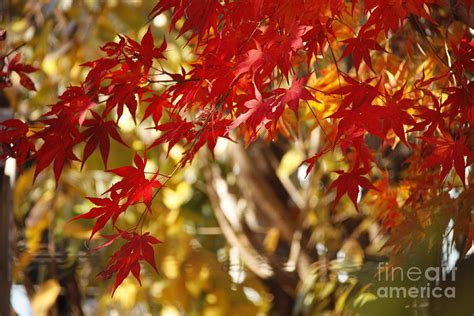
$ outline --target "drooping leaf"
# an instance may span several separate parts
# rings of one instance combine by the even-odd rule
[[[361,168],[360,168],[345,172],[340,170],[334,171],[340,176],[334,181],[333,181],[329,189],[336,188],[336,197],[334,201],[334,208],[342,196],[347,193],[349,197],[353,203],[357,211],[359,211],[358,202],[357,200],[359,192],[359,186],[366,189],[370,189],[377,190],[377,188],[366,178],[361,175],[367,174],[369,170]]]

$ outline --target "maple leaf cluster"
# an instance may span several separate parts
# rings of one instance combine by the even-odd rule
[[[472,130],[474,122],[474,43],[467,33],[448,35],[441,48],[432,44],[424,29],[427,25],[437,31],[433,37],[443,33],[431,14],[439,9],[437,0],[352,1],[336,0],[305,1],[301,0],[253,0],[231,1],[207,0],[161,0],[150,13],[150,20],[160,14],[171,14],[171,30],[186,38],[197,59],[177,74],[163,68],[160,62],[166,59],[166,39],[155,40],[150,26],[140,42],[123,35],[101,47],[104,57],[85,63],[89,73],[81,85],[69,87],[38,123],[42,126],[37,133],[28,133],[28,125],[20,120],[12,120],[1,123],[0,139],[4,156],[15,157],[21,166],[27,159],[36,162],[35,176],[51,165],[57,182],[65,166],[76,160],[83,164],[98,147],[106,169],[111,139],[125,146],[117,123],[127,110],[137,125],[137,115],[153,124],[155,137],[145,151],[160,150],[164,144],[168,153],[179,142],[185,149],[179,168],[191,161],[200,148],[207,147],[212,152],[218,139],[240,136],[247,144],[262,136],[270,140],[291,135],[287,130],[297,130],[296,122],[309,120],[326,135],[322,149],[306,160],[308,173],[317,168],[319,159],[330,151],[340,151],[344,157],[341,163],[347,170],[336,170],[334,180],[328,189],[336,189],[335,206],[346,193],[358,211],[358,198],[362,190],[377,190],[382,198],[390,186],[374,186],[376,172],[385,168],[380,163],[380,153],[401,144],[411,150],[412,156],[407,162],[407,174],[435,175],[439,181],[427,182],[406,176],[413,186],[405,205],[419,203],[428,186],[443,186],[453,168],[464,186],[469,186],[465,168],[472,165],[474,140]],[[164,183],[157,170],[150,176],[145,170],[147,156],[136,153],[134,160],[135,167],[126,166],[108,171],[122,178],[106,192],[107,197],[88,199],[97,206],[77,218],[96,219],[92,234],[97,234],[109,221],[118,233],[109,240],[123,239],[124,244],[112,257],[102,277],[117,273],[114,291],[130,272],[138,279],[141,259],[155,267],[152,245],[159,241],[146,234],[123,230],[117,226],[117,219],[130,206],[143,202],[151,212],[151,202]],[[392,38],[405,32],[428,42],[430,51],[415,54],[415,46],[408,38],[404,44],[410,58],[403,60],[403,51],[394,49]],[[6,64],[2,77],[16,71],[26,89],[35,89],[26,74],[35,69],[19,63],[19,54]],[[336,88],[317,87],[318,79],[328,73],[329,68],[335,69]],[[324,117],[324,125],[313,111],[318,101],[326,114],[331,103],[338,106]],[[425,72],[416,67],[434,59],[439,65]],[[390,227],[396,226],[395,215],[397,203],[390,203]],[[73,151],[83,144],[83,157],[77,157]],[[367,137],[376,137],[377,145],[370,144]]]
[[[36,71],[38,69],[30,65],[22,63],[21,60],[22,57],[20,53],[15,50],[12,50],[4,54],[0,54],[0,89],[12,86],[11,76],[14,72],[19,77],[19,81],[21,85],[25,88],[29,90],[35,91],[36,89],[34,82],[31,79],[28,74]],[[7,34],[6,30],[0,28],[0,46],[1,48],[6,40]]]
[[[118,234],[104,236],[108,241],[94,249],[97,250],[110,245],[120,237],[126,241],[124,242],[118,251],[113,254],[105,270],[97,276],[102,279],[108,279],[115,273],[117,274],[114,284],[113,294],[117,288],[129,274],[131,272],[141,285],[140,276],[140,271],[141,269],[139,261],[143,260],[150,264],[156,271],[156,266],[153,247],[152,245],[160,243],[160,241],[147,233],[139,234],[135,232],[130,233],[128,232],[119,230]]]

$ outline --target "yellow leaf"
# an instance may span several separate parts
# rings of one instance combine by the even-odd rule
[[[344,254],[344,260],[351,264],[357,265],[361,265],[363,263],[364,257],[364,252],[359,243],[357,240],[350,238],[345,241],[340,251]]]
[[[61,288],[59,284],[56,280],[50,279],[40,285],[38,289],[32,299],[32,308],[35,316],[40,316],[47,315],[49,310],[53,307],[60,292]]]
[[[23,252],[16,263],[14,269],[14,275],[17,276],[29,263],[39,249],[43,231],[49,226],[53,194],[50,192],[46,192],[32,208],[25,222],[26,226],[26,245],[27,251]]]
[[[279,230],[275,228],[270,228],[267,233],[264,240],[264,245],[266,249],[269,253],[273,253],[275,250],[278,244],[279,238],[280,237]]]
[[[179,310],[175,307],[173,306],[167,305],[163,307],[161,314],[163,316],[179,316],[180,314]]]
[[[181,182],[177,185],[175,190],[168,188],[163,188],[163,203],[170,209],[178,209],[182,205],[188,201],[192,196],[192,190],[189,184],[185,182]]]
[[[168,256],[163,259],[162,266],[162,270],[165,276],[170,279],[175,279],[179,274],[179,270],[178,263],[175,257],[172,256]]]
[[[91,232],[91,230],[86,228],[76,221],[71,221],[73,222],[66,222],[63,226],[63,235],[67,237],[70,237],[78,239],[89,239]]]
[[[29,168],[22,172],[17,180],[15,184],[14,193],[15,216],[19,218],[23,217],[25,215],[20,214],[21,206],[25,200],[25,196],[29,196],[31,188],[31,183],[33,182],[34,172],[34,168]]]
[[[278,165],[277,174],[280,176],[289,176],[297,170],[304,158],[303,154],[299,151],[295,149],[291,149],[293,150],[288,151],[283,157],[279,166]]]
[[[130,309],[134,307],[136,303],[139,288],[140,284],[133,279],[129,278],[126,278],[120,287],[118,287],[114,295],[114,300],[118,301],[122,305],[124,309]]]
[[[42,69],[47,75],[52,76],[58,73],[57,60],[52,54],[50,54],[46,56],[42,63],[41,67]]]
[[[204,316],[221,316],[225,315],[224,311],[218,306],[208,306],[204,308],[203,313]]]
[[[373,293],[367,292],[368,293],[363,293],[357,297],[354,301],[354,306],[357,307],[361,307],[367,303],[371,301],[373,301],[377,299],[377,298]]]

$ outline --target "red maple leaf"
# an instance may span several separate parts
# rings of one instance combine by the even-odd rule
[[[108,279],[114,274],[116,274],[116,278],[113,286],[112,297],[117,288],[130,273],[141,283],[140,276],[140,261],[143,260],[150,264],[155,271],[157,271],[154,255],[153,245],[161,242],[147,232],[140,234],[134,232],[130,233],[125,231],[120,230],[118,234],[106,236],[105,237],[110,240],[95,249],[96,250],[109,245],[119,238],[125,239],[125,242],[110,258],[107,266],[103,272],[99,273],[97,277],[103,279]]]
[[[124,178],[122,180],[112,185],[112,187],[106,192],[115,192],[119,193],[121,198],[127,198],[127,205],[135,204],[142,200],[149,209],[153,194],[153,190],[162,186],[161,182],[155,179],[160,175],[158,173],[154,173],[151,179],[147,179],[145,175],[145,169],[147,161],[146,152],[143,159],[137,154],[135,154],[134,160],[136,167],[128,166],[118,168],[109,170],[111,172]]]
[[[405,98],[403,98],[404,90],[404,86],[392,95],[385,91],[385,107],[380,108],[383,119],[383,131],[385,135],[391,128],[398,137],[402,142],[406,143],[405,129],[403,125],[414,126],[416,123],[412,116],[406,111],[414,105],[414,100]]]
[[[107,168],[107,163],[110,147],[110,141],[109,137],[111,137],[118,142],[126,146],[117,130],[118,126],[116,122],[112,121],[105,121],[98,113],[91,111],[93,118],[85,121],[83,125],[89,127],[82,132],[82,136],[86,142],[84,149],[81,168],[96,148],[99,147],[102,158],[105,168]]]
[[[247,72],[256,73],[260,69],[265,66],[266,61],[271,57],[264,51],[258,41],[255,41],[256,48],[248,50],[245,56],[241,62],[237,64],[236,68],[233,74],[236,80],[243,74]]]
[[[369,170],[366,168],[359,168],[353,170],[349,172],[345,172],[341,170],[334,171],[340,175],[331,185],[328,189],[336,188],[336,197],[334,201],[334,208],[338,202],[346,192],[353,203],[357,211],[359,210],[357,203],[357,199],[359,192],[359,186],[366,189],[370,189],[377,190],[377,188],[366,178],[361,175],[367,174]]]
[[[439,0],[392,0],[388,1],[368,0],[364,0],[364,9],[366,13],[371,13],[366,25],[375,25],[377,30],[383,29],[386,35],[391,31],[395,33],[404,22],[406,18],[411,14],[425,18],[431,22],[435,23],[427,12],[426,7],[437,2]]]
[[[386,52],[375,39],[377,34],[376,34],[375,30],[361,30],[357,36],[352,38],[347,39],[343,41],[347,45],[340,58],[341,59],[351,54],[352,54],[352,60],[355,66],[356,72],[358,72],[362,59],[370,69],[374,71],[372,65],[370,55],[371,50]]]
[[[199,130],[195,139],[193,142],[193,148],[191,148],[183,158],[182,164],[192,160],[194,156],[200,148],[206,144],[211,153],[211,154],[214,159],[214,149],[216,145],[217,141],[219,137],[230,139],[227,134],[229,125],[231,121],[226,119],[222,120],[216,119],[207,123],[203,122],[198,123],[197,125],[201,126],[201,130]]]
[[[141,98],[144,93],[150,91],[145,86],[149,81],[148,77],[144,73],[143,66],[141,62],[133,60],[126,56],[124,58],[125,62],[120,65],[120,69],[110,72],[104,77],[111,80],[108,86],[101,90],[103,94],[108,96],[106,103],[106,107],[103,115],[107,115],[112,109],[116,108],[117,112],[117,119],[121,118],[125,106],[127,107],[134,120],[136,119],[136,113],[138,105],[137,100],[141,100]]]
[[[102,82],[110,71],[119,64],[119,58],[101,58],[96,60],[82,64],[81,66],[89,67],[91,68],[88,73],[84,82],[86,86],[88,91],[93,91],[97,93],[101,87]],[[109,45],[114,45],[118,46],[118,43],[109,43],[105,46]],[[117,53],[121,52],[121,48],[117,48]],[[101,49],[104,50],[104,48]]]
[[[444,107],[448,107],[449,109],[450,120],[454,120],[456,116],[460,115],[460,119],[462,123],[467,122],[474,125],[474,81],[468,82],[463,82],[461,86],[457,87],[450,87],[444,88],[449,94],[446,100],[442,106]]]
[[[71,115],[76,118],[79,125],[82,125],[84,121],[89,110],[97,105],[86,93],[84,85],[79,86],[72,86],[68,87],[60,97],[58,102],[52,106],[51,110],[45,115],[59,114],[59,113],[67,111]]]
[[[25,161],[30,151],[34,151],[34,145],[32,142],[31,138],[28,137],[28,133],[29,129],[27,124],[17,119],[10,119],[0,123],[0,127],[4,127],[0,129],[0,144],[1,148],[0,159],[4,159],[8,157],[16,158],[17,166],[21,167]]]
[[[298,110],[300,100],[316,100],[313,96],[305,87],[309,77],[298,78],[294,75],[292,83],[289,89],[285,90],[286,89],[278,89],[274,90],[274,93],[284,92],[283,96],[281,99],[281,104],[288,104],[288,105],[292,111],[297,112]]]
[[[273,108],[273,104],[268,101],[263,100],[262,94],[254,84],[254,92],[255,98],[244,102],[244,107],[248,110],[241,114],[229,125],[228,129],[232,130],[239,126],[245,122],[247,126],[251,129],[254,136],[263,123],[263,125],[273,120],[270,119],[274,116]]]
[[[33,82],[28,76],[27,74],[33,72],[37,70],[38,69],[30,65],[24,64],[20,62],[21,57],[21,53],[17,53],[8,64],[7,71],[8,73],[15,72],[17,73],[20,78],[20,84],[29,90],[36,91],[36,88]]]
[[[274,35],[272,41],[265,44],[269,47],[272,56],[278,66],[281,70],[283,75],[288,79],[288,74],[291,68],[291,61],[294,56],[297,56],[298,51],[303,48],[304,45],[303,36],[311,30],[312,26],[300,25],[295,24],[287,30],[282,34]]]
[[[453,52],[456,57],[454,62],[451,67],[454,72],[460,76],[462,76],[464,70],[470,72],[474,72],[474,40],[469,41],[465,38],[463,38],[458,46],[453,46]]]
[[[444,180],[450,170],[454,167],[463,184],[465,184],[465,173],[466,165],[465,158],[472,158],[473,156],[469,150],[465,143],[466,139],[464,135],[455,139],[446,131],[442,129],[442,134],[438,137],[431,137],[423,136],[422,139],[427,143],[433,145],[432,153],[427,157],[425,162],[422,166],[422,168],[429,168],[441,164],[442,168],[440,175],[441,182]]]
[[[382,107],[368,104],[366,104],[352,109],[345,109],[341,107],[333,114],[329,118],[341,119],[338,123],[336,136],[335,137],[335,142],[338,142],[343,135],[347,138],[352,139],[360,136],[366,132],[366,131],[382,138],[385,136],[382,131],[381,120]]]
[[[306,177],[308,176],[314,167],[314,166],[321,156],[322,156],[327,152],[323,151],[321,151],[311,157],[303,161],[302,164],[306,163],[307,164],[308,164],[306,172]]]
[[[168,148],[167,155],[169,155],[170,150],[177,144],[179,140],[184,139],[188,142],[192,141],[196,135],[196,131],[194,129],[194,123],[184,120],[178,115],[173,115],[172,113],[171,117],[172,121],[156,126],[155,129],[163,132],[163,134],[157,139],[148,147],[149,149],[153,147],[164,143],[168,143]]]
[[[151,31],[151,27],[149,26],[147,31],[141,40],[140,44],[128,37],[126,37],[127,41],[127,45],[125,46],[125,50],[129,55],[130,57],[137,58],[144,66],[144,73],[148,75],[148,71],[151,67],[154,59],[164,59],[163,52],[167,49],[167,44],[164,39],[160,47],[155,47],[154,42],[153,35]]]
[[[96,232],[103,228],[108,221],[112,218],[112,222],[114,225],[119,215],[126,210],[126,205],[120,205],[120,196],[115,192],[111,192],[111,198],[91,198],[93,197],[86,198],[97,206],[93,208],[88,212],[84,214],[77,216],[70,220],[71,221],[79,219],[90,219],[97,218],[91,232],[90,239],[92,239]]]
[[[344,132],[344,138],[341,140],[340,145],[342,151],[352,166],[359,166],[361,163],[365,168],[369,168],[371,163],[374,162],[374,158],[364,138],[365,133],[362,129],[354,128]]]
[[[358,81],[343,73],[341,75],[347,83],[347,84],[328,93],[335,95],[340,95],[344,96],[341,104],[340,108],[347,108],[351,106],[355,108],[359,107],[365,104],[366,105],[370,104],[379,94],[378,88],[380,84],[380,79],[374,87],[371,83],[375,78],[374,77],[366,79],[365,81]]]
[[[445,125],[445,118],[448,117],[448,113],[442,112],[442,108],[437,98],[431,93],[431,97],[433,104],[433,109],[426,106],[416,106],[414,107],[419,113],[414,116],[421,118],[410,131],[418,130],[419,131],[423,130],[428,127],[424,133],[425,136],[430,136],[439,128],[443,128]]]
[[[75,120],[70,113],[61,113],[56,117],[47,119],[40,121],[48,126],[35,135],[35,138],[42,139],[43,143],[33,156],[36,161],[36,166],[34,180],[42,170],[52,164],[56,181],[58,181],[65,164],[73,160],[79,160],[75,155],[72,148],[81,141],[81,135],[76,125],[74,124]]]
[[[155,94],[149,98],[142,100],[145,102],[149,102],[144,114],[143,119],[144,120],[147,118],[151,116],[154,123],[157,125],[162,117],[163,109],[172,107],[172,105],[170,101],[168,101],[169,95],[165,94]]]

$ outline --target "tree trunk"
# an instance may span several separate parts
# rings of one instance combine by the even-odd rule
[[[0,246],[0,315],[5,315],[6,316],[10,315],[10,298],[11,280],[12,249],[11,245],[12,235],[12,205],[10,181],[10,177],[4,174],[3,166],[1,171],[0,188]]]
[[[11,170],[7,170],[7,161],[2,161],[0,164],[0,316],[10,315],[10,295],[12,279],[13,238],[13,230],[14,226],[13,219],[13,201],[12,196],[11,177],[14,178],[15,168]],[[9,108],[9,103],[3,92],[0,90],[0,122],[9,119],[13,116],[11,111]],[[0,61],[0,69],[1,71],[4,62]]]

